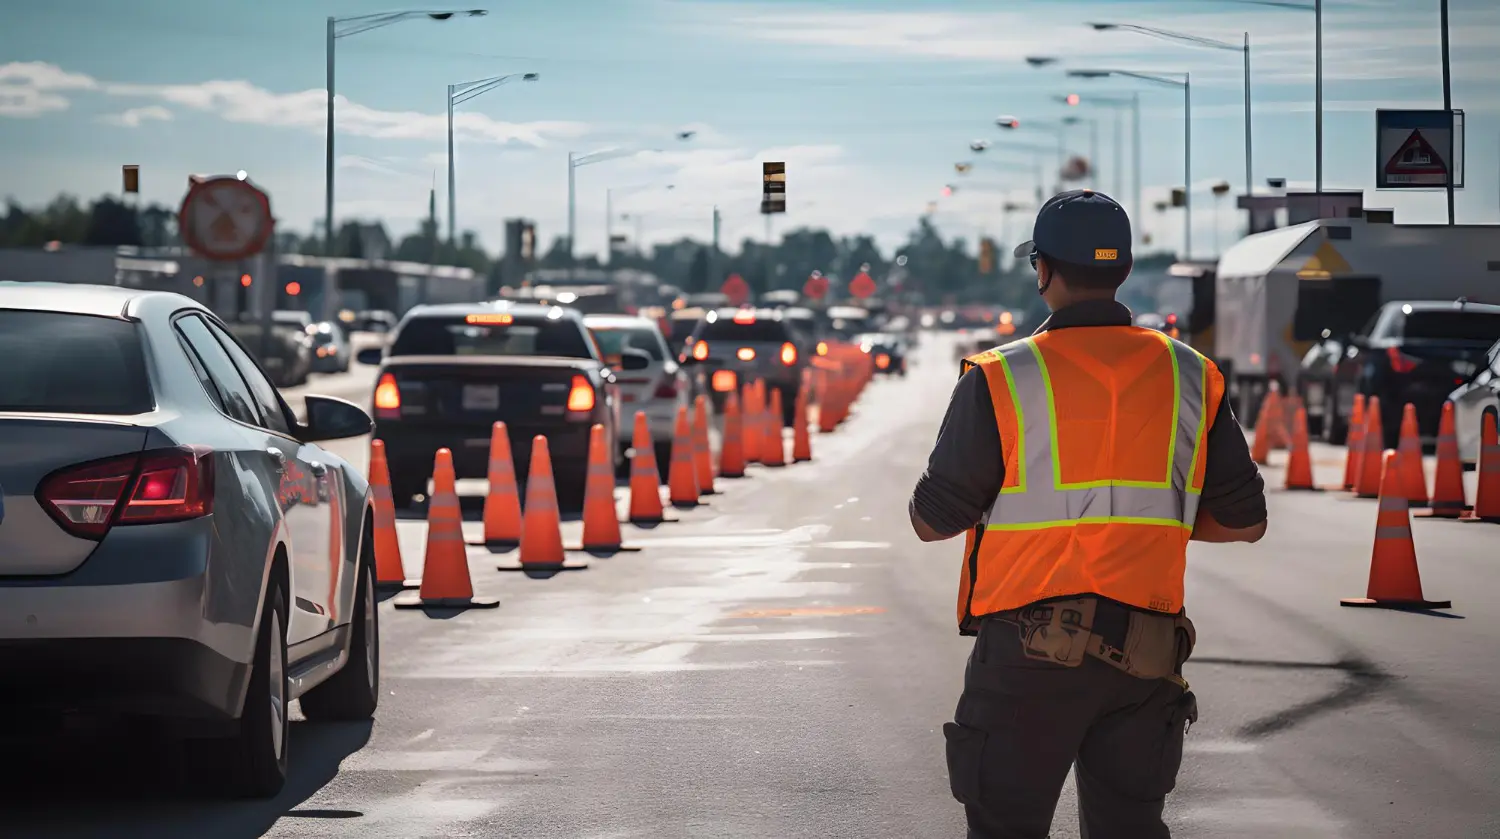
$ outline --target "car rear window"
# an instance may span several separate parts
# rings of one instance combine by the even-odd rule
[[[664,360],[664,354],[658,333],[651,329],[636,327],[599,327],[591,329],[600,346],[601,353],[606,357],[622,355],[624,349],[634,349],[647,353],[655,361]]]
[[[1405,316],[1403,334],[1405,338],[1451,340],[1468,340],[1490,342],[1500,340],[1500,314],[1483,312],[1447,311],[1415,311]]]
[[[418,317],[410,319],[402,328],[390,348],[388,355],[530,356],[594,359],[588,342],[576,321],[569,319],[515,319],[508,323],[469,323],[464,315],[447,317]]]
[[[138,326],[130,321],[85,315],[21,310],[0,310],[0,354],[7,362],[0,366],[0,411],[25,411],[112,415],[131,415],[151,411],[154,407]]]
[[[714,321],[704,323],[698,337],[707,341],[720,340],[750,342],[784,342],[790,337],[786,325],[780,320],[757,319],[751,322],[737,322],[730,318],[720,317]]]

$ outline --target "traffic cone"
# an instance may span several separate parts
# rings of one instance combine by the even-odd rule
[[[1353,405],[1346,438],[1346,452],[1344,476],[1342,487],[1343,491],[1353,491],[1357,485],[1363,454],[1363,446],[1365,426],[1365,398],[1363,394],[1355,394],[1353,401]],[[1333,417],[1325,417],[1325,422],[1331,422]]]
[[[1271,438],[1271,425],[1270,416],[1271,400],[1269,395],[1262,401],[1255,425],[1251,453],[1253,461],[1260,465],[1268,465],[1269,457]]]
[[[493,547],[518,545],[522,534],[522,516],[507,428],[504,422],[495,422],[492,427],[487,474],[489,485],[484,504],[483,515],[484,534],[483,543]]]
[[[714,479],[715,475],[710,441],[707,396],[700,394],[694,400],[692,431],[695,471],[700,495],[715,495]]]
[[[1305,409],[1299,407],[1294,418],[1291,445],[1284,485],[1284,490],[1323,491],[1315,485],[1309,449],[1309,443]]]
[[[1401,478],[1401,484],[1410,506],[1414,508],[1426,508],[1429,502],[1420,436],[1414,405],[1408,402],[1404,407],[1398,447],[1398,467]]]
[[[754,381],[744,385],[742,433],[744,458],[747,464],[759,463],[761,459],[761,412],[757,402],[758,392]]]
[[[727,395],[724,412],[723,435],[720,452],[719,476],[729,478],[739,478],[745,475],[744,431],[738,396],[732,389]]]
[[[837,419],[833,402],[833,384],[828,370],[820,368],[817,373],[818,420],[820,433],[830,433],[836,429]]]
[[[1376,530],[1366,597],[1341,599],[1340,606],[1406,609],[1451,609],[1451,601],[1427,601],[1422,591],[1415,549],[1410,525],[1409,510],[1398,467],[1398,456],[1394,451],[1385,453],[1382,465]]]
[[[798,391],[794,408],[793,447],[793,459],[797,462],[812,461],[810,441],[808,410],[808,386],[805,380]]]
[[[462,516],[456,492],[451,450],[441,447],[436,453],[433,474],[433,492],[428,504],[428,528],[422,578],[418,592],[398,596],[392,603],[397,608],[491,608],[499,606],[498,598],[475,597],[469,569],[466,546],[462,531]]]
[[[1496,416],[1493,412],[1486,412],[1483,416],[1477,480],[1476,500],[1473,509],[1461,520],[1500,523],[1500,433],[1497,429]]]
[[[766,433],[763,441],[762,462],[766,467],[784,467],[787,463],[785,455],[785,443],[782,422],[784,408],[780,388],[771,388],[770,408],[766,414]]]
[[[1462,465],[1456,437],[1454,406],[1451,401],[1446,401],[1443,406],[1438,437],[1436,471],[1430,509],[1414,514],[1421,517],[1458,519],[1468,510]]]
[[[660,476],[654,453],[654,446],[645,412],[637,411],[633,435],[634,455],[632,459],[630,485],[630,506],[628,520],[633,523],[657,523],[666,521],[661,497]]]
[[[694,507],[700,503],[697,481],[691,430],[686,406],[679,406],[675,424],[668,478],[670,502],[676,507]]]
[[[1363,498],[1373,498],[1378,497],[1380,490],[1384,438],[1379,397],[1373,396],[1368,399],[1367,405],[1362,458],[1355,490],[1357,496]]]
[[[521,539],[517,557],[503,559],[496,568],[507,571],[555,571],[588,568],[587,559],[566,556],[563,549],[559,510],[547,438],[541,434],[533,438],[523,517]]]
[[[376,439],[371,441],[370,458],[370,480],[373,503],[373,547],[375,559],[376,587],[383,591],[417,588],[421,581],[406,578],[400,549],[387,461],[383,441]]]
[[[589,552],[608,553],[638,551],[639,547],[624,545],[614,496],[615,474],[610,455],[610,446],[603,424],[595,424],[591,429],[583,517],[583,531],[581,547],[569,549]]]

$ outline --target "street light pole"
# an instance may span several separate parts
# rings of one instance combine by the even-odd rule
[[[1253,162],[1252,127],[1251,57],[1249,32],[1245,31],[1243,38],[1244,73],[1245,145],[1245,162],[1246,196],[1253,196]]]
[[[456,198],[455,175],[454,142],[454,111],[455,85],[449,84],[447,88],[447,162],[448,212],[449,244],[456,249]]]
[[[1318,197],[1319,215],[1322,216],[1323,168],[1323,50],[1322,0],[1315,0],[1314,6],[1315,20],[1315,188]]]
[[[1192,182],[1191,151],[1191,97],[1190,74],[1184,73],[1184,80],[1182,85],[1184,98],[1184,260],[1190,260],[1192,256],[1192,227],[1191,204]]]
[[[333,210],[335,169],[334,165],[335,155],[334,125],[335,115],[334,95],[335,79],[335,51],[337,18],[330,16],[327,20],[326,47],[326,88],[325,164],[325,238],[323,250],[325,256],[334,256],[334,223]]]
[[[1452,103],[1449,27],[1449,0],[1440,0],[1441,51],[1444,109],[1451,119],[1453,114]],[[1450,158],[1448,162],[1448,182],[1446,188],[1447,219],[1449,225],[1455,225],[1455,204],[1454,169],[1451,151],[1453,147],[1452,132],[1450,123]]]
[[[540,77],[536,72],[498,76],[448,86],[447,106],[448,200],[448,212],[449,242],[456,247],[456,195],[454,146],[454,110],[456,106],[467,102],[517,78],[529,82],[537,81]]]
[[[1132,96],[1132,119],[1133,131],[1132,150],[1134,159],[1133,164],[1133,201],[1134,209],[1137,215],[1137,239],[1144,242],[1143,224],[1145,211],[1142,194],[1142,158],[1141,137],[1142,131],[1139,92],[1135,91]]]

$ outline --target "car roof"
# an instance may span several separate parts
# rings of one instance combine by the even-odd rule
[[[1473,302],[1461,299],[1451,301],[1429,300],[1392,301],[1385,305],[1392,308],[1409,306],[1414,311],[1428,312],[1433,311],[1469,311],[1488,314],[1500,314],[1500,305]]]
[[[144,298],[168,293],[101,285],[45,282],[0,282],[0,308],[71,313],[106,317],[125,318],[128,309],[133,302]]]
[[[654,328],[655,324],[652,320],[639,316],[615,314],[590,314],[583,317],[584,322],[588,327],[617,328],[631,327],[638,328]]]
[[[488,301],[490,302],[422,305],[409,310],[408,317],[442,316],[454,317],[475,314],[489,314],[497,312],[505,312],[515,316],[527,318],[546,318],[553,309],[561,309],[564,317],[576,320],[582,317],[576,310],[563,306],[529,303],[519,303],[508,300]]]

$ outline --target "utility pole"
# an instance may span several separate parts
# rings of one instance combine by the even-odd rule
[[[1441,49],[1444,110],[1448,114],[1450,131],[1448,170],[1446,193],[1447,218],[1449,226],[1455,224],[1454,151],[1453,123],[1449,29],[1449,0],[1440,0]]]
[[[721,219],[719,208],[715,205],[712,212],[712,241],[708,259],[708,274],[710,289],[717,287],[717,266],[719,250]]]

